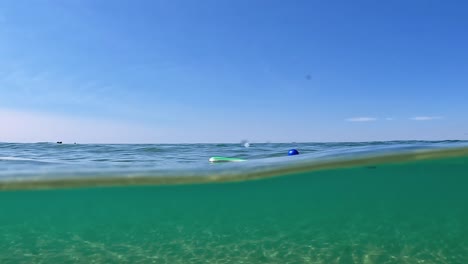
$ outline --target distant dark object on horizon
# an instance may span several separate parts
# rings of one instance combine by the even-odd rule
[[[59,144],[62,144],[62,141],[58,141],[55,143]]]

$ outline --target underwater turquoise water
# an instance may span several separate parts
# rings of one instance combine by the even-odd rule
[[[47,143],[33,144],[0,144],[0,239],[0,263],[468,263],[468,152],[466,142],[410,142],[277,144],[253,144],[248,148],[235,144],[173,145],[60,145]],[[250,161],[233,164],[208,164],[209,156],[226,156],[244,158]],[[298,156],[285,157],[288,149],[294,147],[302,153]]]

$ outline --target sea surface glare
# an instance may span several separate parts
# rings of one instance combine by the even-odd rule
[[[427,142],[423,141],[399,141],[394,142],[262,144],[251,143],[248,148],[241,144],[108,145],[43,143],[29,144],[0,143],[0,263],[468,263],[468,142],[460,141]],[[243,158],[245,162],[212,164],[207,161],[212,156]],[[301,153],[296,156],[286,156],[293,147]]]

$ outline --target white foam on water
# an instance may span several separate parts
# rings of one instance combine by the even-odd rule
[[[8,157],[0,157],[0,160],[16,161],[36,161],[40,162],[40,161],[33,159],[26,158],[16,157],[10,157],[6,156]]]

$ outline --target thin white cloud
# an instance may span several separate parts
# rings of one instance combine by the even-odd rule
[[[62,141],[68,143],[139,143],[160,142],[167,137],[168,132],[167,129],[159,129],[130,122],[111,121],[88,118],[82,118],[46,113],[29,112],[14,110],[0,108],[0,123],[5,125],[0,130],[0,140],[7,142],[32,142],[49,141],[49,142]]]
[[[419,121],[427,121],[439,119],[442,119],[442,117],[438,116],[416,116],[411,118],[410,119],[410,120]]]
[[[387,121],[391,121],[395,120],[395,119],[391,117],[388,117],[384,119]]]
[[[352,117],[354,118],[350,118],[346,119],[346,121],[351,122],[370,122],[378,120],[376,119],[378,118],[370,117]]]

